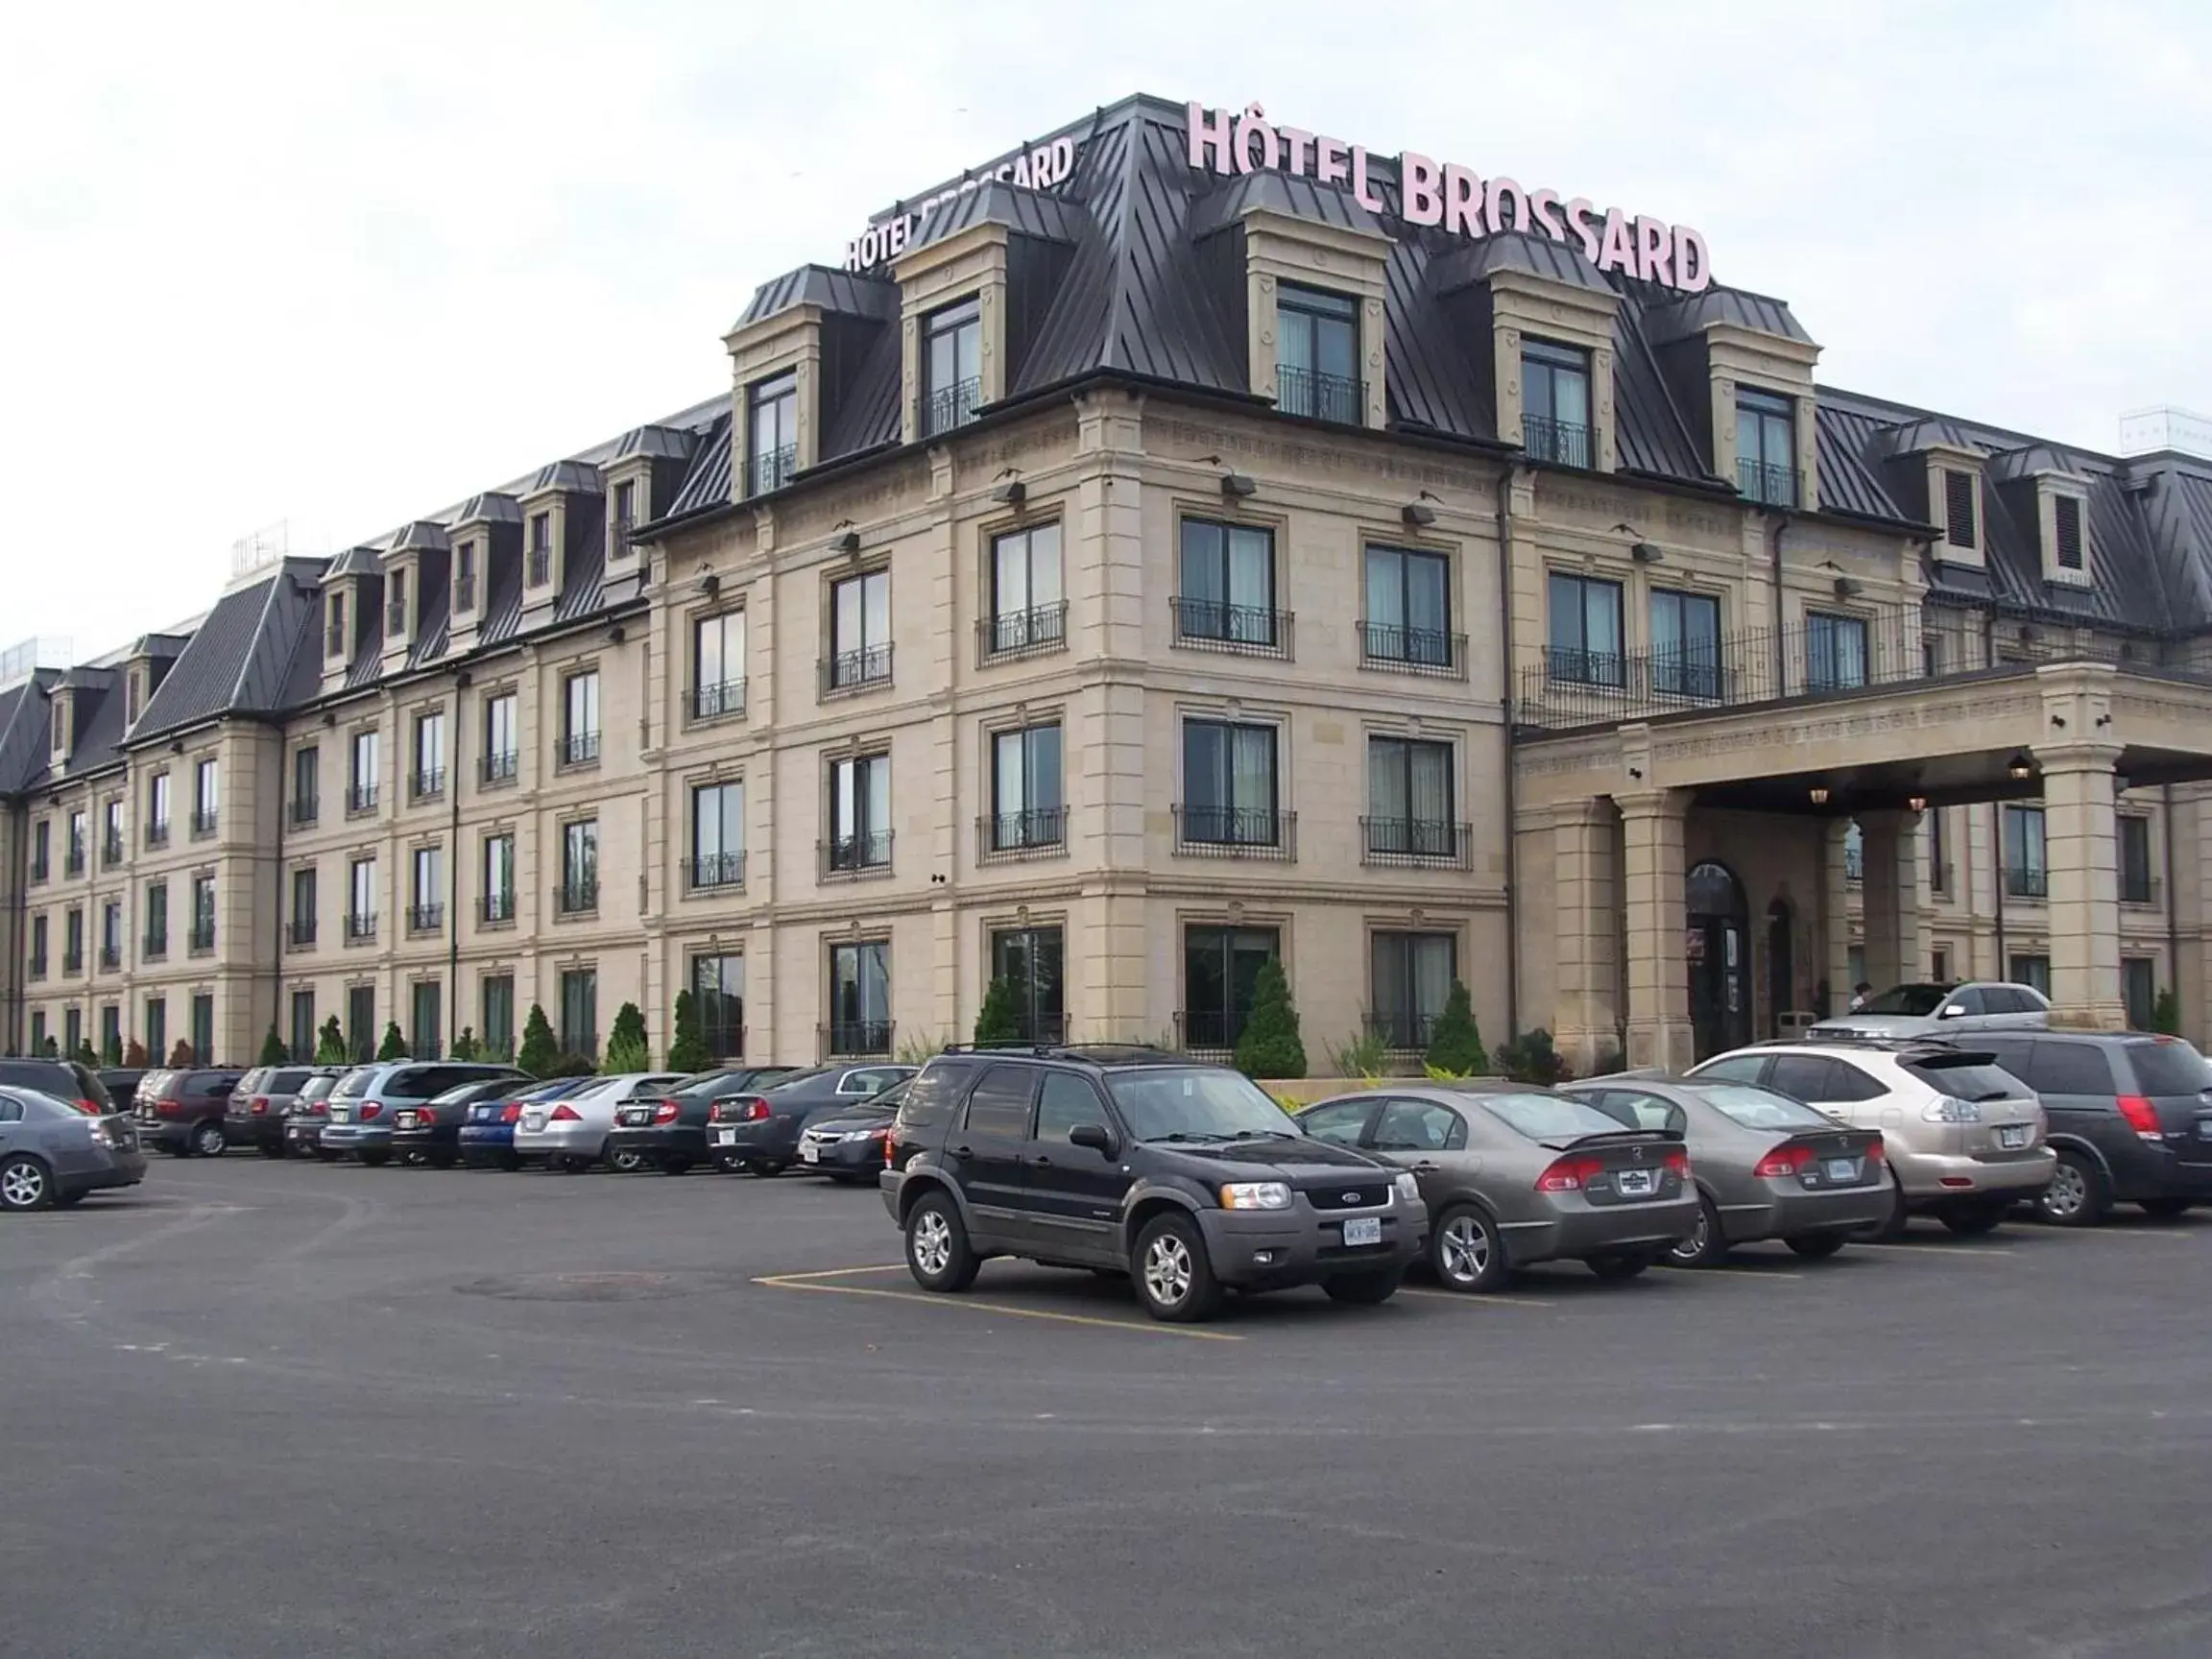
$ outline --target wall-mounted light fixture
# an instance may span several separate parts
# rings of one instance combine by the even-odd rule
[[[2016,752],[2008,762],[2008,774],[2013,781],[2026,781],[2033,776],[2033,764],[2025,752]]]
[[[1402,520],[1408,525],[1416,527],[1427,527],[1435,524],[1436,517],[1433,509],[1421,502],[1412,502],[1403,507],[1401,513]]]
[[[1631,547],[1632,558],[1640,563],[1654,564],[1662,562],[1664,558],[1663,550],[1656,545],[1645,541],[1638,541]]]
[[[857,530],[847,530],[830,543],[835,551],[846,554],[855,554],[860,550],[861,540]]]
[[[1863,590],[1863,584],[1856,579],[1846,576],[1838,576],[1834,583],[1834,591],[1839,598],[1847,599],[1858,596]]]
[[[1815,784],[1808,792],[1811,803],[1815,806],[1824,806],[1829,803],[1831,793],[1827,785]]]
[[[991,493],[991,500],[1001,505],[1020,506],[1025,501],[1026,488],[1022,481],[1016,479],[997,486]]]
[[[1923,795],[1915,794],[1908,798],[1909,809],[1915,813],[1922,813],[1926,811],[1928,805],[1927,798]]]
[[[719,592],[721,585],[720,577],[716,572],[709,571],[700,578],[698,585],[699,592],[710,598]]]
[[[626,637],[626,630],[618,624],[609,630],[608,638],[611,643],[618,644],[623,642]]]
[[[1226,496],[1238,498],[1249,497],[1256,493],[1257,485],[1250,476],[1232,471],[1224,474],[1221,483],[1222,493]]]

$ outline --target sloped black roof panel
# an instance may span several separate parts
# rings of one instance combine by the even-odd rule
[[[852,273],[811,263],[759,286],[735,326],[740,328],[801,305],[813,304],[825,310],[882,321],[897,319],[901,304],[899,285],[887,276]]]
[[[1910,520],[1912,516],[1885,489],[1876,469],[1884,429],[1882,422],[1863,412],[1839,407],[1820,397],[1815,404],[1816,481],[1819,502],[1824,509],[1868,519]]]
[[[1711,476],[1643,329],[1644,312],[1625,304],[1615,316],[1613,333],[1617,464],[1624,469],[1689,481],[1700,481]]]
[[[1484,439],[1496,438],[1495,403],[1479,357],[1455,337],[1453,311],[1446,305],[1422,303],[1424,289],[1433,291],[1438,262],[1425,243],[1409,239],[1394,245],[1385,263],[1384,344],[1387,413],[1391,421],[1433,431]]]
[[[1188,235],[1201,238],[1236,222],[1252,209],[1267,209],[1337,228],[1376,234],[1383,233],[1382,223],[1346,189],[1310,179],[1275,172],[1262,171],[1237,176],[1193,200],[1189,215]]]
[[[1456,248],[1436,261],[1431,285],[1432,292],[1443,296],[1502,272],[1517,272],[1613,296],[1618,292],[1574,244],[1559,243],[1532,233],[1506,230]]]
[[[131,734],[133,742],[228,713],[267,713],[279,707],[298,630],[313,628],[318,606],[306,584],[313,566],[289,563],[258,580],[223,594],[155,692]]]
[[[665,517],[678,519],[693,513],[729,504],[732,493],[732,413],[726,408],[700,439],[690,466]]]
[[[853,380],[824,433],[821,459],[825,464],[901,441],[902,434],[901,387],[902,373],[902,345],[898,330],[885,326],[875,331]]]
[[[1656,345],[1682,338],[1718,324],[1727,324],[1810,345],[1813,341],[1785,301],[1742,290],[1714,286],[1695,295],[1667,300],[1651,307],[1650,336]],[[1652,288],[1653,295],[1671,292]]]
[[[1070,244],[1080,235],[1086,215],[1078,204],[1001,180],[990,180],[961,194],[926,216],[906,252],[919,250],[980,225],[998,225],[1013,233]]]

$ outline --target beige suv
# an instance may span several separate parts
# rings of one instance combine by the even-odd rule
[[[1911,1214],[1932,1214],[1961,1237],[1994,1230],[2014,1204],[2036,1197],[2052,1181],[2056,1156],[2046,1144],[2046,1116],[2035,1094],[1995,1064],[1992,1054],[1964,1043],[1833,1041],[1763,1044],[1716,1057],[1692,1070],[1690,1077],[1750,1082],[1804,1101],[1854,1127],[1881,1131],[1899,1197],[1890,1220],[1871,1237],[1897,1237]]]

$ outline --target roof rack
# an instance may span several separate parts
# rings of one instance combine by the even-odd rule
[[[1004,1055],[1061,1059],[1098,1064],[1181,1063],[1209,1064],[1188,1055],[1140,1043],[1051,1044],[1018,1041],[947,1044],[941,1053],[964,1055]]]
[[[1929,1048],[1957,1051],[1962,1046],[1960,1040],[1948,1035],[1927,1034],[1905,1034],[1885,1036],[1856,1033],[1807,1033],[1798,1037],[1767,1039],[1747,1046],[1755,1048],[1777,1047],[1838,1046],[1882,1049]]]

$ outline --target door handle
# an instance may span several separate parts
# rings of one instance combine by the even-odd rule
[[[1030,1166],[1041,1168],[1048,1168],[1052,1166],[1050,1157],[1044,1155],[1039,1155],[1029,1160]]]
[[[1411,1167],[1414,1173],[1434,1173],[1439,1171],[1442,1166],[1431,1161],[1424,1160],[1414,1164]]]
[[[953,1149],[954,1156],[962,1158],[968,1158],[973,1156],[970,1146],[962,1145]]]

